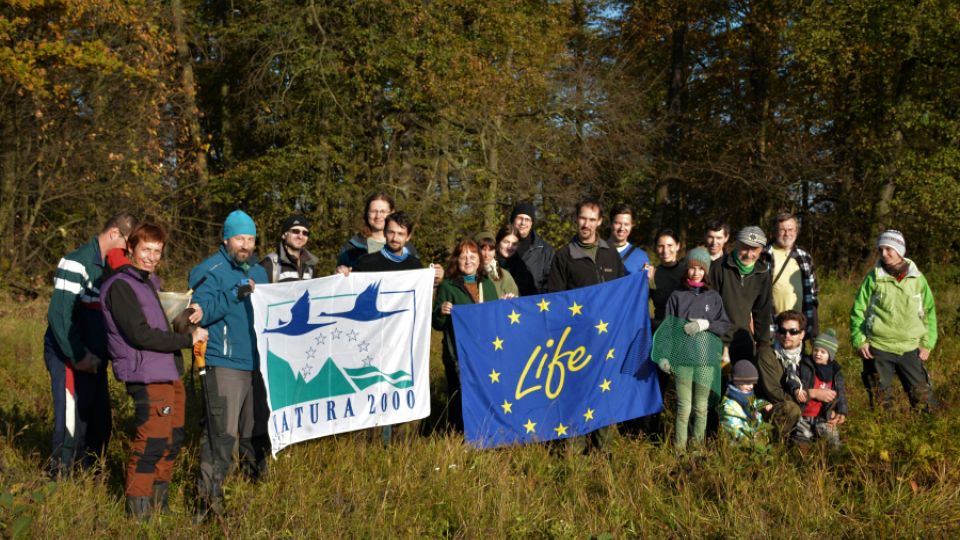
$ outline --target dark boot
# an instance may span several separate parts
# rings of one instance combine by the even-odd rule
[[[126,496],[126,514],[141,521],[147,521],[151,518],[153,510],[153,497],[149,496]]]
[[[169,484],[166,482],[157,482],[153,484],[153,495],[152,502],[154,510],[158,515],[172,515],[173,513],[170,508],[169,503]]]

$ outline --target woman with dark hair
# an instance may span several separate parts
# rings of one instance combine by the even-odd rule
[[[654,307],[652,329],[655,330],[664,319],[666,304],[671,294],[679,288],[686,276],[686,265],[678,257],[680,242],[677,233],[670,229],[662,229],[657,232],[655,239],[656,249],[660,262],[654,269],[649,295]]]
[[[509,299],[520,295],[517,285],[510,272],[501,266],[497,256],[497,243],[495,238],[490,232],[481,232],[476,235],[475,240],[479,247],[481,256],[481,264],[486,274],[494,283],[499,298]]]
[[[465,237],[458,242],[450,259],[445,278],[440,284],[435,294],[433,318],[433,329],[443,332],[442,357],[446,375],[449,400],[448,413],[449,421],[458,432],[464,431],[459,369],[454,332],[451,314],[455,304],[473,304],[498,300],[495,284],[489,278],[480,264],[480,249],[475,241]]]
[[[169,512],[168,487],[172,476],[174,463],[183,442],[186,398],[182,381],[183,363],[180,351],[208,338],[206,329],[195,326],[189,333],[175,333],[171,329],[158,295],[160,283],[155,271],[160,262],[167,237],[161,226],[142,222],[127,237],[128,264],[122,264],[101,286],[108,349],[116,379],[126,384],[127,393],[134,399],[136,431],[132,440],[125,489],[127,512],[145,521],[154,511]],[[199,305],[192,304],[193,312],[188,318],[196,326],[203,315]]]
[[[352,268],[363,255],[380,251],[386,245],[385,231],[386,217],[394,212],[396,207],[394,199],[387,193],[383,191],[375,191],[365,198],[363,222],[359,232],[346,242],[342,247],[337,260],[337,272],[344,273],[343,269]],[[407,245],[411,255],[418,256],[412,245]]]
[[[520,241],[519,230],[511,223],[506,223],[500,229],[495,238],[496,251],[498,266],[509,272],[517,286],[519,296],[520,284],[518,280],[525,276],[529,277],[529,273],[524,262],[518,253],[518,248]]]

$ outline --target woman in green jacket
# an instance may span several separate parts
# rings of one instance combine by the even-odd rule
[[[442,357],[446,375],[449,400],[448,409],[449,421],[457,431],[463,432],[462,398],[460,388],[460,379],[453,323],[451,316],[454,305],[478,303],[498,300],[497,292],[494,284],[486,275],[480,263],[480,250],[476,242],[466,237],[457,242],[446,271],[446,277],[439,285],[434,299],[433,328],[443,332]]]

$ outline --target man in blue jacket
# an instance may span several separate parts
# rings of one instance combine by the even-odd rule
[[[201,306],[203,314],[200,325],[209,331],[209,340],[206,352],[207,375],[205,381],[207,428],[201,431],[201,461],[198,491],[206,510],[219,514],[224,511],[223,483],[232,463],[232,451],[239,443],[240,467],[253,480],[259,479],[265,469],[269,441],[266,437],[266,397],[263,382],[259,372],[259,361],[253,327],[253,311],[249,297],[257,283],[269,283],[268,276],[254,254],[256,239],[256,227],[253,219],[241,210],[234,210],[224,221],[223,244],[216,253],[192,269],[187,282],[194,291],[193,301]]]

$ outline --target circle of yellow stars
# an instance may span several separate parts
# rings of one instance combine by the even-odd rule
[[[572,317],[583,314],[583,306],[574,301],[572,305],[567,308],[570,312]],[[567,426],[561,422],[553,430],[558,437],[566,436],[571,426]],[[537,423],[528,418],[526,423],[522,425],[527,434],[535,434]],[[601,319],[595,327],[598,335],[609,333],[608,323]],[[507,315],[511,325],[520,324],[521,314],[512,309],[511,313]],[[594,421],[596,410],[588,407],[582,416],[585,422]],[[501,373],[493,369],[488,375],[492,384],[500,383]],[[544,297],[537,304],[540,312],[550,311],[550,303]],[[605,378],[599,386],[602,392],[611,392],[612,381]],[[505,341],[496,335],[495,340],[491,342],[495,350],[503,350]],[[512,403],[505,399],[500,406],[505,414],[512,414]],[[605,360],[615,359],[615,348],[610,348],[605,356]]]

